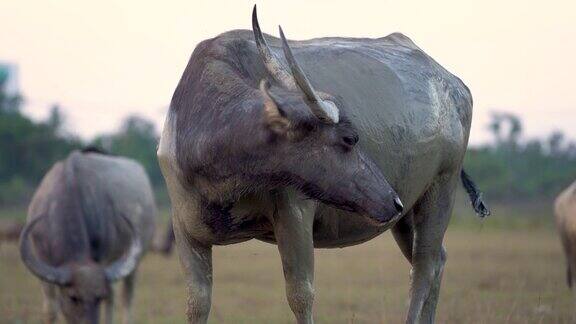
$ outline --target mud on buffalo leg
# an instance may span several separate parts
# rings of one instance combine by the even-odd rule
[[[136,276],[136,271],[134,271],[123,280],[123,296],[122,300],[123,304],[123,324],[127,324],[131,323],[132,304],[134,293],[135,284]]]
[[[454,197],[454,192],[457,182],[457,175],[441,175],[416,205],[414,209],[414,242],[412,258],[412,277],[410,299],[410,305],[407,319],[407,323],[413,324],[420,323],[434,323],[435,311],[438,299],[443,270],[446,259],[446,253],[442,245],[443,238],[450,218]]]
[[[187,313],[188,323],[206,323],[208,319],[211,306],[212,277],[212,246],[203,244],[185,233],[181,227],[181,222],[177,219],[173,219],[174,232],[181,265],[183,269],[188,297],[187,302]]]
[[[272,217],[274,232],[282,262],[285,280],[287,300],[299,324],[306,324],[313,323],[312,310],[314,295],[313,281],[314,277],[313,223],[316,203],[311,200],[300,199],[294,191],[287,191],[279,194],[276,201],[277,210]]]
[[[49,324],[55,323],[57,318],[58,310],[59,310],[58,303],[56,295],[56,288],[54,285],[43,282],[41,285],[44,297],[43,302],[43,309],[44,323]]]

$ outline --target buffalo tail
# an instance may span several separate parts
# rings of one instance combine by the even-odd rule
[[[461,175],[461,180],[464,188],[468,194],[471,201],[472,206],[477,215],[483,218],[490,215],[490,212],[482,198],[482,193],[477,187],[468,174],[462,168]]]

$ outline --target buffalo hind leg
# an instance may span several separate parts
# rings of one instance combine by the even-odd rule
[[[421,199],[414,207],[414,237],[412,259],[412,274],[410,298],[410,305],[406,322],[410,324],[434,323],[435,313],[439,295],[441,279],[446,258],[446,253],[442,245],[444,235],[450,219],[454,197],[454,193],[457,177],[453,175],[445,175],[438,178]]]
[[[212,277],[212,246],[203,244],[194,239],[185,233],[178,219],[173,219],[173,223],[175,238],[181,264],[183,269],[187,292],[188,297],[187,302],[187,315],[188,323],[207,323],[211,305]]]
[[[135,282],[136,276],[136,271],[134,271],[123,280],[122,302],[123,304],[123,324],[127,324],[131,323],[131,315],[132,303],[134,295]]]
[[[58,302],[56,296],[56,288],[54,285],[42,282],[41,285],[44,297],[43,304],[43,309],[44,323],[48,324],[52,324],[56,322],[58,310]]]
[[[288,303],[299,324],[309,324],[313,323],[312,309],[314,296],[313,282],[314,278],[314,261],[313,228],[314,215],[316,203],[311,200],[301,199],[298,194],[292,191],[286,191],[278,195],[276,202],[277,210],[272,217],[275,236],[282,262]]]

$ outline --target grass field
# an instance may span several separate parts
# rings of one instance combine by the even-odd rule
[[[439,323],[573,323],[572,314],[575,304],[565,284],[564,260],[557,237],[549,221],[534,221],[508,222],[506,226],[496,218],[481,222],[471,218],[455,220],[445,236],[448,255],[437,318]],[[407,309],[409,280],[409,266],[400,253],[389,232],[363,245],[344,249],[316,250],[316,285],[315,318],[318,323],[402,323]],[[254,241],[241,244],[215,248],[214,263],[214,288],[211,323],[293,323],[293,317],[285,300],[282,272],[279,257],[275,246]],[[143,262],[140,272],[135,305],[135,323],[183,323],[185,298],[184,285],[176,255],[167,258],[150,253]],[[36,323],[40,321],[41,298],[38,281],[24,269],[20,262],[15,243],[0,246],[0,323]]]

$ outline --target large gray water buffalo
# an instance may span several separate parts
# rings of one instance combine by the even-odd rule
[[[123,279],[124,323],[128,323],[135,282],[136,269],[153,236],[156,214],[156,208],[149,181],[144,169],[136,162],[125,158],[109,156],[95,152],[83,152],[75,151],[64,160],[56,163],[46,175],[36,192],[29,207],[27,223],[21,235],[20,244],[21,257],[28,269],[43,282],[45,322],[54,323],[59,308],[68,323],[98,323],[100,304],[106,303],[106,323],[112,323],[113,293],[111,285],[116,280]]]
[[[400,249],[414,268],[407,323],[433,323],[445,258],[442,241],[450,216],[457,184],[461,178],[478,214],[489,214],[474,184],[462,170],[462,162],[467,146],[472,114],[472,98],[466,86],[427,55],[404,35],[394,34],[379,39],[323,38],[304,41],[287,41],[280,29],[281,39],[262,34],[253,10],[253,31],[235,30],[201,42],[194,51],[173,96],[157,153],[173,205],[173,218],[176,241],[187,283],[189,323],[207,322],[211,303],[212,271],[211,246],[236,243],[255,238],[278,245],[285,276],[288,302],[299,323],[312,323],[314,247],[323,248],[343,247],[363,243],[391,228]]]
[[[566,259],[566,264],[567,284],[572,290],[574,287],[574,282],[576,274],[576,182],[575,182],[562,192],[557,198],[555,202],[555,218],[558,232],[559,232]]]

